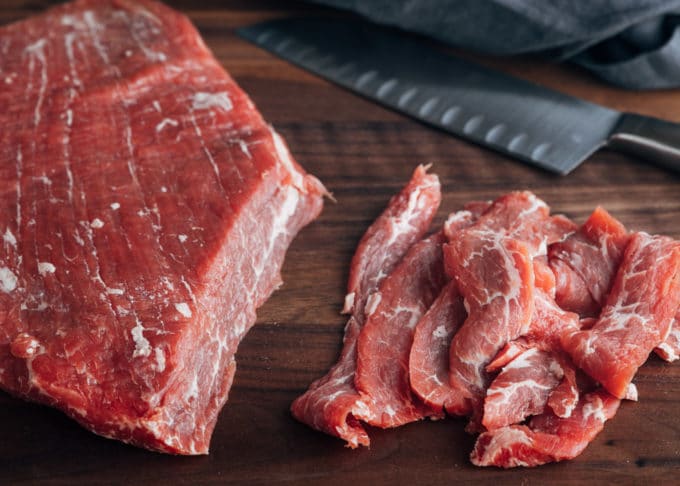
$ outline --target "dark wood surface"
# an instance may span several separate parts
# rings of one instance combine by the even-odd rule
[[[635,378],[640,394],[639,403],[624,403],[613,420],[579,458],[565,463],[508,471],[474,468],[467,459],[475,439],[464,432],[464,421],[454,419],[418,423],[391,430],[370,429],[371,449],[349,450],[339,440],[320,434],[293,420],[288,411],[290,402],[333,364],[340,349],[345,319],[340,314],[349,262],[359,238],[418,163],[431,163],[441,178],[444,196],[437,222],[470,199],[491,198],[513,189],[532,189],[555,209],[581,221],[600,203],[632,229],[680,237],[680,177],[612,152],[598,152],[572,174],[561,178],[521,164],[393,113],[306,73],[235,37],[233,29],[259,20],[320,9],[298,3],[213,0],[186,0],[173,3],[192,18],[214,53],[286,139],[298,161],[328,186],[338,203],[328,202],[320,218],[297,237],[288,254],[283,272],[285,284],[260,310],[258,322],[237,351],[238,369],[230,398],[217,423],[210,455],[201,457],[173,457],[141,450],[91,434],[56,411],[14,399],[0,392],[0,484],[83,484],[106,483],[180,484],[237,483],[264,484],[451,484],[455,483],[544,484],[570,483],[675,484],[680,480],[680,364],[669,365],[652,356]],[[658,116],[680,122],[680,91],[630,92],[607,86],[575,68],[552,65],[528,59],[500,60],[476,57],[480,61],[517,75],[614,108]],[[43,10],[48,2],[5,0],[0,3],[0,24]]]

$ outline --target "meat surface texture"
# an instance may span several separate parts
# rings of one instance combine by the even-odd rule
[[[531,193],[517,192],[497,199],[479,218],[475,224],[456,233],[445,247],[445,261],[448,274],[457,281],[469,314],[467,319],[452,340],[449,360],[451,388],[457,391],[448,409],[449,413],[458,414],[478,413],[489,383],[489,377],[484,369],[504,345],[527,332],[533,313],[534,276],[533,257],[545,253],[546,245],[563,238],[566,232],[572,230],[573,224],[560,218],[551,218],[546,204]]]
[[[293,402],[291,410],[296,418],[316,429],[338,437],[346,441],[348,446],[354,448],[360,445],[369,445],[370,441],[364,428],[354,414],[360,414],[364,408],[360,404],[360,396],[354,384],[357,358],[357,341],[365,322],[365,308],[368,298],[374,294],[386,276],[390,274],[411,246],[421,238],[427,230],[439,206],[441,199],[440,185],[437,176],[426,174],[425,167],[419,166],[409,182],[398,195],[392,198],[384,211],[368,229],[362,238],[352,260],[348,289],[344,310],[352,314],[346,326],[342,352],[338,361],[325,376],[312,383],[307,391]]]
[[[625,227],[602,208],[598,207],[577,231],[563,241],[551,245],[548,252],[550,264],[557,277],[556,301],[562,308],[587,316],[597,315],[604,304],[611,287],[630,237]]]
[[[593,328],[563,336],[563,345],[576,364],[605,387],[615,397],[624,398],[634,375],[653,349],[662,343],[667,337],[680,302],[680,243],[666,237],[648,235],[644,233],[635,233],[629,243],[605,306]]]
[[[470,240],[459,240],[460,244],[447,247],[449,258],[460,264],[454,273],[469,313],[468,318],[452,340],[449,360],[450,384],[457,393],[454,404],[449,409],[450,413],[465,415],[474,411],[483,399],[489,380],[484,368],[505,344],[525,333],[533,312],[533,271],[527,246],[515,240],[486,232]]]
[[[418,323],[415,330],[409,358],[409,377],[412,390],[423,402],[436,410],[446,409],[455,399],[455,392],[449,384],[449,349],[451,340],[467,317],[462,296],[458,289],[458,285],[454,280],[450,280],[427,312]],[[445,222],[443,231],[448,240],[452,239],[457,232],[473,224],[489,206],[488,202],[467,204],[465,209],[451,214]]]
[[[666,361],[671,362],[678,360],[680,357],[680,307],[679,307],[667,338],[655,350],[656,354]]]
[[[440,232],[414,245],[395,269],[383,282],[378,291],[372,295],[367,306],[366,325],[359,335],[355,384],[362,397],[356,415],[369,424],[385,428],[398,426],[430,416],[442,416],[442,410],[434,410],[422,403],[411,391],[408,369],[409,359],[415,327],[445,285],[446,281],[443,266],[442,246],[445,236]]]
[[[528,351],[533,351],[532,359],[521,361],[526,364],[536,362],[537,366],[524,367],[524,372],[514,371],[510,377],[504,376],[505,369],[498,375],[487,392],[485,407],[485,427],[493,428],[492,424],[500,421],[487,418],[493,409],[496,415],[505,415],[508,410],[529,410],[535,407],[530,405],[537,396],[545,397],[547,406],[557,415],[564,418],[569,417],[579,399],[579,393],[576,381],[576,370],[573,364],[562,348],[560,338],[566,332],[573,332],[579,330],[579,319],[577,314],[565,311],[558,306],[554,299],[556,285],[554,276],[542,258],[535,258],[533,263],[535,275],[534,311],[527,335],[507,344],[487,367],[489,373],[504,367],[521,355],[527,356]],[[507,393],[489,395],[500,378],[507,382],[503,388],[515,391],[515,395],[510,400]],[[508,421],[508,417],[504,417],[501,421]]]
[[[542,413],[547,403],[551,392],[562,380],[564,373],[556,359],[549,353],[532,348],[521,353],[506,365],[493,381],[487,390],[484,406],[483,424],[486,429],[491,430],[504,426],[522,422],[526,417]]]
[[[417,167],[408,183],[399,194],[390,200],[386,209],[368,229],[361,240],[351,262],[347,293],[343,312],[353,314],[363,321],[364,309],[367,299],[379,286],[384,278],[389,275],[411,246],[424,236],[441,202],[441,189],[437,175],[427,174],[427,168],[421,165]]]
[[[471,463],[481,466],[494,466],[506,468],[521,466],[530,467],[574,458],[579,455],[602,429],[605,422],[613,417],[617,410],[620,402],[603,390],[599,390],[585,396],[571,416],[566,419],[560,418],[550,412],[534,417],[528,425],[511,425],[482,433],[478,438],[474,449],[471,454]]]
[[[412,390],[423,402],[435,410],[444,410],[452,399],[455,392],[449,384],[449,349],[451,340],[467,317],[462,296],[455,281],[451,280],[444,288],[430,308],[417,324],[409,357],[409,379]]]
[[[0,387],[14,395],[57,407],[93,432],[154,450],[182,454],[207,454],[211,433],[233,381],[237,345],[255,321],[255,311],[281,283],[279,271],[287,248],[299,229],[319,215],[324,187],[294,162],[281,138],[265,123],[251,102],[211,54],[187,18],[154,1],[104,1],[84,0],[59,6],[40,16],[0,28],[0,120],[4,129],[0,132],[0,221],[3,243],[0,247]]]

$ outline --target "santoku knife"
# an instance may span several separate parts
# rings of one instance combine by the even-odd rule
[[[636,155],[656,164],[680,172],[680,125],[651,117],[617,111],[554,91],[455,57],[409,35],[361,21],[341,18],[286,18],[239,29],[238,33],[246,39],[299,66],[380,103],[454,134],[522,160],[560,174],[568,174],[595,151],[605,146]]]

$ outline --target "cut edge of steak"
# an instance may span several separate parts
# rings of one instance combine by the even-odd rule
[[[289,166],[282,164],[262,181],[261,188],[252,199],[252,204],[243,207],[232,230],[237,234],[258,235],[257,228],[270,226],[272,230],[269,242],[270,250],[262,255],[262,279],[253,274],[244,276],[252,292],[243,292],[243,282],[237,282],[235,287],[227,286],[231,267],[250,268],[251,255],[249,249],[263,243],[249,239],[226,238],[223,245],[206,270],[204,282],[195,284],[202,289],[193,292],[194,302],[180,311],[195,319],[176,344],[177,354],[171,357],[177,365],[176,371],[157,396],[145,396],[145,402],[158,404],[137,416],[123,416],[118,408],[98,407],[91,403],[86,408],[72,407],[74,391],[53,382],[52,363],[40,363],[42,354],[26,359],[18,342],[27,336],[21,335],[12,342],[12,354],[19,360],[25,360],[29,390],[18,395],[58,408],[90,430],[100,435],[149,449],[178,454],[207,454],[212,433],[219,413],[227,400],[236,368],[234,356],[238,344],[256,321],[255,311],[281,283],[280,271],[286,250],[296,233],[319,214],[322,204],[316,180]],[[282,179],[302,176],[309,187],[303,192],[291,186],[280,186]],[[287,157],[287,152],[277,152],[278,157]],[[273,194],[270,189],[273,185],[278,187]],[[270,217],[261,217],[269,211]],[[272,137],[278,137],[272,130]],[[149,360],[158,359],[152,355]]]
[[[342,312],[348,314],[353,314],[363,324],[365,316],[364,308],[369,297],[392,271],[412,245],[420,239],[428,229],[441,201],[440,183],[437,176],[427,173],[428,167],[419,164],[414,171],[409,181],[399,194],[392,197],[383,213],[371,224],[362,237],[352,259],[348,281],[348,287]]]
[[[457,284],[454,280],[450,280],[442,290],[430,308],[423,316],[416,326],[409,356],[409,379],[412,390],[423,402],[434,409],[444,410],[452,392],[449,382],[449,348],[451,340],[467,316]]]
[[[142,422],[141,430],[150,429],[159,440],[159,447],[169,446],[169,452],[207,453],[211,435],[220,411],[227,400],[236,365],[234,356],[238,345],[248,331],[255,323],[257,310],[282,283],[280,272],[288,246],[301,228],[317,217],[322,208],[320,187],[317,180],[289,164],[290,156],[278,135],[272,130],[273,143],[277,144],[276,153],[282,163],[262,180],[260,195],[252,197],[253,205],[245,206],[230,234],[255,235],[245,240],[227,238],[205,274],[206,285],[196,297],[199,302],[198,307],[203,307],[203,325],[192,326],[195,336],[187,334],[178,346],[186,351],[186,368],[195,374],[189,379],[184,375],[163,398],[164,406],[160,420],[154,417]],[[180,442],[167,444],[166,438],[173,429],[182,430],[188,436],[200,431],[199,440],[191,439],[188,449],[180,437]],[[230,281],[231,269],[235,267],[248,268],[254,263],[256,268],[250,275],[244,273],[240,282]],[[219,335],[227,322],[229,334],[225,336],[227,345],[225,350],[222,342],[215,341],[213,334]],[[262,227],[271,229],[267,242],[258,241],[256,237]],[[287,178],[298,179],[307,187],[297,188],[285,182]],[[253,255],[252,248],[266,249],[261,255]],[[194,403],[184,397],[198,391]],[[174,422],[178,425],[163,429],[162,425]],[[187,417],[186,421],[178,423],[177,417]],[[140,444],[133,436],[132,442],[144,446],[144,438]],[[222,282],[231,282],[230,288]],[[214,361],[219,356],[218,367]],[[277,187],[274,192],[270,192],[272,187]]]

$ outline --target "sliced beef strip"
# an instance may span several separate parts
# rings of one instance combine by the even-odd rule
[[[351,263],[348,281],[348,288],[343,312],[363,317],[366,300],[379,286],[382,281],[392,270],[412,245],[421,238],[427,230],[441,202],[440,184],[436,175],[427,175],[427,167],[420,165],[415,170],[407,186],[397,195],[390,200],[386,209],[367,230],[360,241]]]
[[[55,406],[96,433],[155,450],[184,454],[206,454],[218,413],[225,402],[234,376],[236,347],[255,320],[255,311],[281,282],[279,271],[288,245],[299,229],[320,214],[324,188],[294,162],[281,138],[265,123],[246,95],[216,61],[186,17],[156,2],[79,0],[0,29],[0,43],[8,48],[0,58],[0,71],[7,74],[0,95],[0,221],[3,243],[0,247],[0,386],[11,394]]]
[[[547,404],[558,416],[568,417],[578,401],[579,396],[576,381],[576,371],[570,359],[561,348],[560,337],[564,332],[578,330],[578,315],[560,309],[554,301],[555,278],[545,262],[545,257],[536,257],[533,262],[535,276],[534,311],[528,332],[517,340],[508,343],[486,368],[488,373],[504,367],[488,388],[485,400],[483,425],[488,429],[520,422],[527,416],[541,413]]]
[[[484,370],[485,366],[506,343],[526,333],[533,311],[533,271],[527,247],[515,239],[503,239],[492,233],[488,239],[474,238],[475,245],[466,247],[458,246],[459,255],[466,251],[472,261],[468,261],[467,257],[457,258],[462,264],[456,272],[456,279],[469,312],[468,317],[452,340],[449,357],[450,384],[456,392],[449,412],[455,414],[478,414],[490,379]]]
[[[645,233],[634,233],[630,240],[605,305],[596,323],[590,329],[567,334],[562,339],[563,345],[578,367],[600,383],[615,397],[625,398],[634,375],[653,349],[662,343],[667,337],[680,302],[680,242],[661,236],[651,236]]]
[[[422,237],[431,223],[441,200],[439,180],[436,176],[426,174],[425,167],[418,167],[411,179],[398,195],[392,198],[384,211],[368,229],[359,244],[351,265],[348,296],[344,310],[353,312],[345,329],[342,352],[338,361],[325,376],[312,383],[307,391],[293,402],[291,409],[294,417],[316,429],[345,440],[348,446],[354,448],[360,445],[369,445],[370,441],[366,431],[354,415],[360,398],[354,384],[356,368],[356,343],[365,321],[364,307],[369,296],[375,292],[380,284],[392,271],[410,247]]]
[[[409,374],[411,387],[414,393],[425,403],[434,409],[445,410],[452,391],[449,382],[449,349],[452,338],[467,317],[462,296],[455,281],[450,280],[425,315],[421,318],[416,327],[409,358]]]
[[[467,317],[462,296],[455,281],[451,280],[445,287],[427,312],[417,324],[409,357],[409,374],[412,391],[424,402],[435,409],[445,409],[452,392],[449,382],[449,349],[452,338]],[[489,206],[490,202],[476,202],[465,205],[465,209],[449,215],[442,230],[449,241],[457,231],[472,225]]]
[[[383,282],[377,292],[371,295],[366,308],[367,312],[366,323],[360,334],[357,346],[357,366],[355,384],[361,395],[359,410],[353,414],[371,425],[383,427],[394,427],[430,416],[442,416],[442,411],[429,407],[421,402],[412,392],[409,380],[408,365],[415,327],[445,285],[447,279],[444,273],[442,248],[445,238],[441,231],[413,246],[394,270]]]
[[[550,361],[554,365],[542,367],[543,376],[538,376],[534,383],[524,383],[524,385],[534,385],[538,388],[535,393],[529,390],[521,396],[517,397],[519,401],[512,405],[518,410],[526,410],[527,414],[511,423],[520,422],[530,414],[528,410],[535,410],[538,406],[520,402],[522,400],[531,401],[533,397],[540,394],[544,388],[543,384],[552,381],[552,376],[561,376],[561,380],[555,383],[553,388],[547,391],[545,404],[559,417],[568,418],[571,414],[579,399],[580,392],[578,383],[577,369],[569,357],[564,351],[546,346],[544,341],[537,342],[531,338],[520,338],[506,345],[485,369],[489,373],[500,371],[518,357],[531,350],[535,350],[550,356]],[[489,414],[487,406],[490,400],[489,391],[494,388],[496,377],[487,391],[487,397],[485,401],[485,416]],[[487,422],[493,420],[496,424],[502,421],[509,422],[509,419],[494,419],[486,418]],[[496,413],[503,414],[504,408],[494,404]],[[522,382],[524,377],[517,373],[517,383]],[[508,387],[513,384],[505,382],[504,387]],[[502,395],[496,398],[503,399]]]
[[[551,353],[539,349],[535,347],[531,347],[514,358],[507,364],[489,386],[484,403],[484,412],[482,423],[487,430],[491,430],[505,426],[522,422],[526,417],[543,413],[551,393],[558,385],[564,377],[564,373],[559,363]]]
[[[481,405],[490,379],[484,368],[506,344],[527,332],[533,313],[534,271],[532,262],[534,257],[545,253],[547,245],[564,237],[565,233],[572,230],[572,224],[565,218],[551,218],[546,204],[530,192],[511,193],[496,200],[474,225],[457,233],[445,247],[445,262],[447,273],[457,281],[469,313],[468,318],[452,340],[450,351],[450,385],[457,391],[448,412],[456,414],[481,414]]]
[[[548,245],[561,241],[577,229],[575,224],[567,218],[561,215],[550,216],[548,205],[534,194],[528,191],[519,191],[506,194],[493,201],[491,205],[483,211],[474,226],[478,229],[484,228],[492,231],[501,232],[509,238],[520,240],[525,243],[532,257],[546,254]],[[470,211],[479,211],[488,203],[474,202],[465,207]]]
[[[600,311],[611,288],[614,279],[630,237],[625,227],[602,208],[598,206],[577,232],[562,241],[549,246],[549,263],[557,278],[556,301],[563,309],[578,313],[583,316],[596,316]]]
[[[482,433],[477,439],[474,449],[471,454],[471,463],[480,466],[493,466],[507,468],[522,466],[531,467],[542,465],[547,463],[571,459],[579,455],[603,428],[605,422],[614,416],[621,402],[603,390],[597,390],[583,396],[576,408],[569,418],[561,418],[548,411],[531,419],[528,425],[511,425]]]
[[[472,201],[474,202],[467,203],[462,210],[449,214],[443,226],[443,231],[446,238],[449,241],[454,238],[454,235],[458,232],[470,226],[476,222],[484,212],[486,212],[491,206],[491,201]]]
[[[569,356],[563,351],[560,340],[563,333],[572,333],[578,330],[578,315],[560,309],[553,298],[558,299],[564,306],[587,313],[601,306],[592,297],[602,298],[603,289],[608,288],[621,258],[623,249],[628,242],[628,234],[623,226],[602,209],[598,208],[579,231],[550,246],[551,265],[556,275],[556,280],[543,257],[534,259],[535,283],[535,310],[529,332],[517,342],[508,344],[486,369],[490,371],[504,365],[521,353],[525,354],[532,350],[549,354],[551,358],[544,356],[542,363],[546,366],[539,366],[527,372],[533,377],[527,382],[519,372],[514,382],[507,377],[505,370],[495,380],[501,380],[502,387],[493,382],[488,391],[485,406],[484,424],[487,428],[505,424],[517,423],[524,419],[520,411],[527,415],[541,409],[541,400],[559,417],[566,418],[570,416],[579,398],[576,368]],[[510,402],[517,413],[512,417],[503,415],[506,409],[500,405]],[[512,399],[508,398],[508,389],[516,392]],[[562,374],[561,382],[556,386],[555,378]],[[605,274],[592,273],[591,263],[596,270]],[[546,384],[552,385],[554,389],[546,390]],[[583,275],[591,278],[586,284]],[[552,359],[552,366],[547,365]]]

